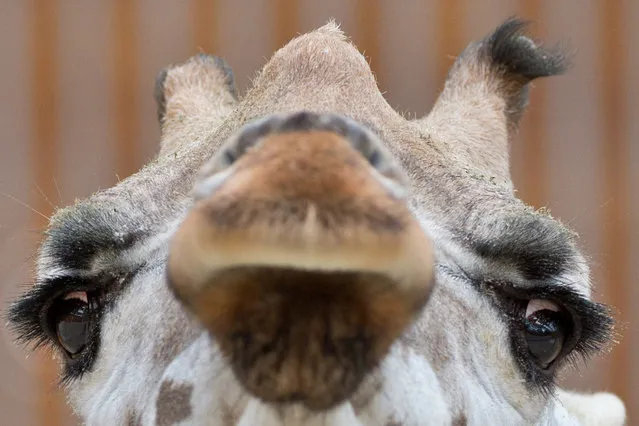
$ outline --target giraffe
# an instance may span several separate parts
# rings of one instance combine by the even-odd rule
[[[611,393],[580,394],[558,388],[555,377],[572,361],[608,347],[614,334],[610,310],[592,300],[588,264],[577,245],[576,235],[546,212],[532,209],[517,198],[510,176],[508,151],[527,101],[528,83],[536,78],[559,74],[567,68],[561,50],[543,47],[525,35],[525,23],[513,17],[481,41],[470,43],[456,60],[429,115],[409,120],[392,109],[382,96],[366,61],[334,22],[296,38],[275,53],[240,100],[229,66],[217,57],[201,54],[161,71],[155,88],[162,139],[157,157],[133,176],[59,211],[52,218],[38,254],[36,284],[10,306],[9,320],[22,341],[52,346],[59,357],[69,404],[87,425],[324,425],[328,426],[455,425],[622,425],[626,421],[624,404]]]

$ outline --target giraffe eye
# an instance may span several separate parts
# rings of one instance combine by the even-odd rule
[[[542,368],[546,368],[558,357],[562,350],[567,336],[570,331],[571,322],[569,316],[562,308],[550,301],[538,299],[529,300],[526,310],[524,321],[524,335],[529,351],[532,356]]]
[[[89,343],[96,318],[96,301],[92,294],[84,292],[73,292],[68,294],[54,303],[50,310],[49,316],[51,324],[58,342],[71,359],[82,353]]]

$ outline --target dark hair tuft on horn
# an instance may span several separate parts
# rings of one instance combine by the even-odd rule
[[[556,45],[550,48],[544,48],[536,43],[523,32],[528,22],[515,18],[509,18],[481,43],[480,51],[491,63],[505,72],[522,76],[528,80],[532,80],[536,78],[556,75],[564,73],[569,66],[569,60],[561,45]]]

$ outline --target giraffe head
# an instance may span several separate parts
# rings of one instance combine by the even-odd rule
[[[366,61],[333,23],[295,39],[274,54],[243,99],[237,99],[229,67],[220,60],[202,54],[160,73],[156,93],[162,136],[158,158],[130,178],[56,213],[39,252],[36,285],[11,307],[10,320],[23,339],[52,345],[59,354],[71,406],[89,424],[177,425],[181,424],[248,425],[466,425],[502,424],[621,425],[625,419],[624,405],[612,394],[579,395],[556,387],[556,374],[576,357],[592,355],[609,343],[613,324],[606,307],[591,301],[589,269],[572,232],[546,213],[534,211],[516,198],[509,173],[508,148],[526,103],[527,83],[565,70],[561,52],[541,47],[522,34],[523,23],[510,19],[482,41],[470,44],[453,65],[439,99],[426,117],[407,121],[384,101]]]

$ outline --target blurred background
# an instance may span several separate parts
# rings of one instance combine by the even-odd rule
[[[512,149],[512,175],[521,197],[536,207],[545,206],[580,233],[582,247],[591,259],[596,299],[616,307],[621,339],[612,351],[564,375],[563,385],[582,390],[611,390],[623,397],[633,419],[639,416],[639,339],[639,309],[633,309],[633,301],[639,301],[639,261],[639,191],[639,142],[639,117],[633,113],[639,109],[639,34],[632,28],[639,23],[639,2],[628,0],[486,0],[88,0],[0,0],[0,258],[0,302],[2,307],[32,281],[33,254],[51,211],[124,179],[155,155],[159,133],[152,93],[156,74],[164,66],[203,51],[223,56],[233,67],[239,91],[244,93],[252,77],[278,47],[297,34],[320,26],[333,16],[368,58],[389,103],[403,113],[420,116],[427,112],[437,96],[451,62],[469,41],[479,39],[512,14],[532,20],[531,33],[550,42],[566,40],[576,54],[573,69],[565,76],[534,83],[531,105]],[[56,388],[56,366],[41,354],[28,355],[14,343],[4,326],[0,330],[0,425],[77,425]]]

